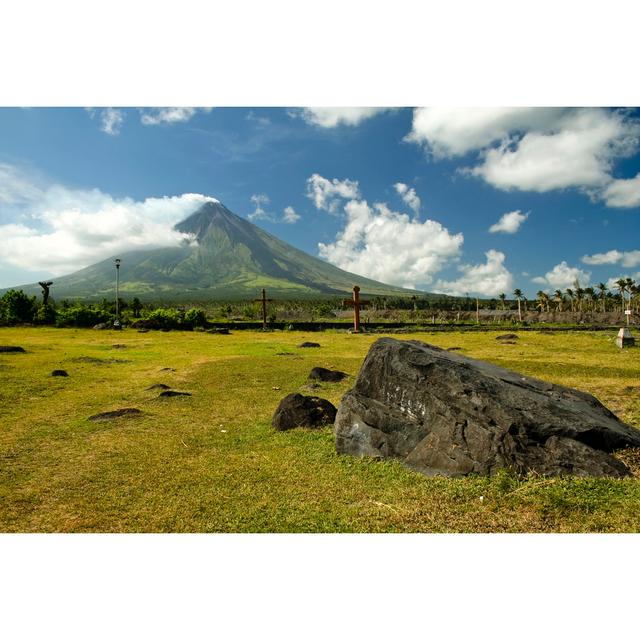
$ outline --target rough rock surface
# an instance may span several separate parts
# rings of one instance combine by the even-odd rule
[[[23,347],[19,346],[0,345],[0,352],[10,353],[25,353],[25,349]]]
[[[56,369],[51,372],[51,376],[54,377],[68,377],[68,372],[65,370],[60,369]]]
[[[332,370],[322,367],[314,367],[311,371],[308,377],[309,380],[317,380],[325,382],[340,382],[349,375],[339,370]]]
[[[336,408],[328,401],[322,398],[294,393],[283,398],[276,410],[272,419],[272,425],[274,429],[281,431],[292,429],[298,427],[319,428],[333,423],[336,415]]]
[[[416,341],[403,341],[384,337],[373,344],[360,371],[354,388],[343,397],[335,421],[336,448],[338,452],[361,456],[401,458],[409,466],[428,475],[460,476],[472,473],[487,475],[502,467],[512,468],[519,473],[533,471],[545,475],[624,476],[630,473],[624,464],[609,454],[614,450],[628,446],[640,447],[640,431],[623,423],[594,397],[586,393],[525,376],[483,361],[476,360]]]

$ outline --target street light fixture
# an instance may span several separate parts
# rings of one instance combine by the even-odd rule
[[[116,272],[116,289],[115,312],[116,317],[113,325],[113,329],[121,329],[121,325],[119,315],[119,270],[121,262],[120,258],[116,258],[114,262],[115,262]]]

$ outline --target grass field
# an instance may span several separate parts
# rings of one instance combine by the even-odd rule
[[[358,459],[335,454],[332,430],[276,432],[269,425],[274,410],[282,396],[301,389],[312,366],[338,368],[355,376],[370,345],[378,336],[339,333],[239,332],[227,336],[192,332],[148,333],[36,328],[2,328],[0,344],[24,346],[27,354],[0,353],[0,532],[622,532],[640,532],[640,452],[628,450],[623,456],[636,475],[628,480],[518,478],[503,472],[492,478],[426,478],[393,461]],[[613,343],[614,333],[527,333],[514,345],[497,344],[494,333],[459,333],[402,335],[445,347],[460,346],[463,354],[484,359],[534,376],[591,392],[629,424],[640,427],[640,349],[619,350]],[[145,414],[106,422],[89,422],[88,415],[124,407],[139,407]],[[313,391],[337,405],[354,378]],[[194,394],[190,397],[161,399],[147,388],[158,382]],[[320,341],[321,349],[297,349],[304,340]],[[49,376],[56,367],[68,370],[68,378]]]

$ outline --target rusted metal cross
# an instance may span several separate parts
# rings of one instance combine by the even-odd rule
[[[266,291],[263,287],[262,292],[262,297],[259,299],[255,299],[254,302],[262,302],[262,312],[263,326],[263,330],[267,330],[267,307],[266,303],[274,300],[266,298]]]
[[[360,287],[354,285],[353,290],[353,298],[351,299],[343,300],[343,306],[353,307],[354,313],[354,333],[360,333],[360,309],[366,307],[371,303],[368,301],[362,301],[359,297]]]

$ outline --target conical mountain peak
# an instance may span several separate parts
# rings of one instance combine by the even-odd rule
[[[143,249],[121,254],[120,291],[129,296],[159,300],[184,300],[252,298],[264,287],[275,297],[308,297],[349,294],[353,285],[359,285],[364,295],[411,295],[415,292],[387,285],[347,272],[297,249],[230,211],[224,204],[212,198],[203,203],[189,216],[173,227],[195,238],[196,242],[158,249]],[[101,298],[113,296],[113,257],[72,274],[55,279],[54,288],[56,297]],[[35,294],[40,288],[34,284],[22,288]]]

